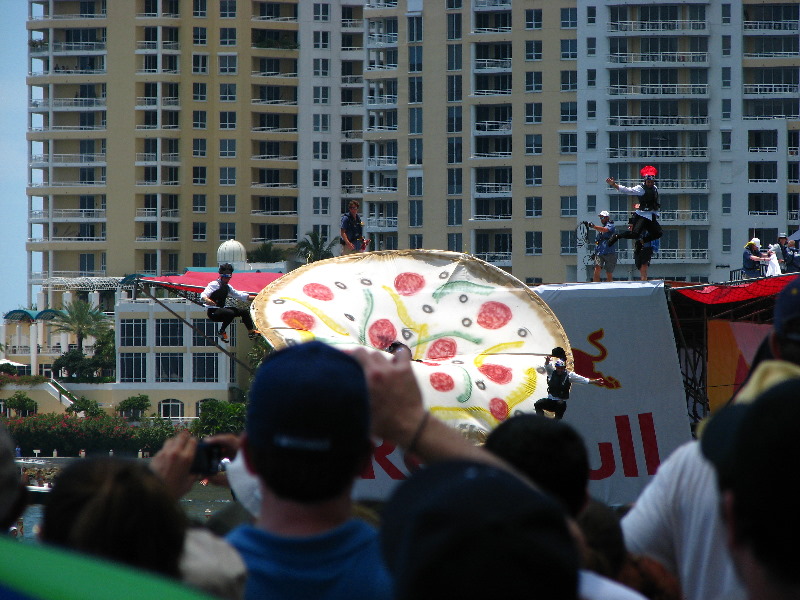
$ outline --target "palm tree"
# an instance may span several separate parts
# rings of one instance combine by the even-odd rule
[[[338,238],[328,242],[316,231],[306,232],[306,237],[297,244],[296,251],[298,256],[305,259],[309,263],[329,258],[333,258],[333,248],[338,242]]]
[[[286,251],[273,246],[272,242],[266,242],[261,244],[253,250],[247,253],[247,258],[249,262],[258,263],[270,263],[283,261],[286,256]]]
[[[112,327],[110,319],[97,307],[93,307],[87,302],[80,300],[76,300],[64,306],[59,315],[53,319],[53,332],[64,332],[74,334],[77,338],[77,350],[83,354],[83,340],[88,336],[98,337]]]

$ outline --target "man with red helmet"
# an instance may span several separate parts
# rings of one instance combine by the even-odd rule
[[[621,193],[641,197],[640,203],[635,204],[630,230],[614,234],[608,242],[608,246],[613,246],[619,238],[635,239],[639,242],[646,237],[646,241],[651,242],[658,239],[663,235],[663,231],[657,220],[659,204],[658,199],[658,189],[655,184],[656,168],[652,166],[644,166],[640,172],[643,178],[643,183],[630,188],[619,184],[611,176],[605,181]]]

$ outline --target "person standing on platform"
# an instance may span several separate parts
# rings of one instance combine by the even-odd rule
[[[601,224],[599,225],[589,224],[597,233],[594,259],[595,263],[593,277],[594,282],[600,282],[600,271],[605,269],[606,275],[606,280],[610,283],[613,279],[613,272],[615,268],[617,260],[616,248],[609,245],[609,240],[615,233],[615,225],[613,220],[611,220],[609,212],[604,210],[598,214]]]
[[[342,248],[342,255],[347,255],[366,251],[368,245],[370,240],[364,238],[363,231],[363,223],[358,213],[359,205],[357,201],[353,200],[348,203],[348,212],[343,215],[341,219],[341,227],[340,231]]]
[[[753,238],[744,246],[742,272],[744,278],[757,278],[761,276],[761,268],[760,266],[764,259],[761,255],[759,247],[761,241],[757,238]]]

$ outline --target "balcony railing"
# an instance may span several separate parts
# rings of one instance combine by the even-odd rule
[[[250,211],[252,216],[297,216],[299,212],[295,209],[287,210],[266,210],[254,209]]]
[[[607,148],[608,158],[631,158],[650,157],[673,158],[687,157],[696,158],[706,157],[708,154],[708,147],[627,147],[623,148]]]
[[[369,63],[366,67],[366,71],[392,70],[396,70],[398,67],[397,63],[392,63],[374,62],[374,61]]]
[[[363,29],[364,25],[363,20],[359,19],[341,19],[341,27],[344,29]]]
[[[743,21],[743,29],[746,31],[797,31],[800,27],[800,21],[795,21],[788,20],[784,21]]]
[[[262,244],[262,243],[285,244],[298,244],[298,238],[275,238],[257,237],[253,237],[251,241],[254,243]]]
[[[291,16],[279,16],[261,15],[259,16],[253,16],[251,20],[258,21],[281,22],[290,23],[294,23],[298,22],[297,17]]]
[[[36,71],[31,71],[27,74],[33,77],[53,75],[95,75],[106,74],[106,68],[90,69],[82,69],[66,67],[54,67],[48,70]]]
[[[397,186],[386,186],[372,185],[368,185],[364,187],[364,193],[395,193],[399,190]],[[362,186],[355,186],[359,188]]]
[[[49,163],[53,164],[57,163],[66,164],[94,163],[99,162],[105,162],[106,158],[106,153],[86,153],[82,154],[51,154],[53,155],[37,154],[31,156],[31,162],[36,163]]]
[[[59,220],[80,220],[103,219],[106,217],[106,211],[103,209],[53,209],[52,211],[42,210],[34,210],[29,212],[29,220],[44,220],[48,219]]]
[[[51,99],[35,99],[30,101],[30,108],[76,108],[99,107],[106,106],[106,98],[53,98]]]
[[[474,123],[476,133],[503,133],[507,134],[511,132],[512,128],[512,123],[511,119],[506,121],[478,121]]]
[[[252,182],[250,187],[259,188],[286,189],[294,189],[298,188],[298,184],[295,182]]]
[[[296,161],[299,156],[295,155],[267,154],[262,155],[253,155],[251,158],[254,160],[262,160],[285,161]]]
[[[512,68],[512,59],[476,59],[474,65],[474,70],[478,71],[489,70],[507,70]]]
[[[485,159],[506,158],[512,156],[512,151],[495,151],[493,152],[476,152],[472,154],[470,158],[475,159]]]
[[[788,211],[787,215],[787,219],[790,221],[796,221],[800,220],[800,211],[796,210],[792,211]]]
[[[46,15],[32,16],[28,19],[32,21],[51,20],[71,20],[78,19],[82,20],[89,19],[105,19],[108,15],[104,12],[97,12],[99,13],[77,14],[68,14]]]
[[[512,183],[475,183],[474,190],[475,194],[491,194],[510,195],[512,192]]]
[[[367,96],[367,105],[372,106],[395,105],[397,104],[398,99],[397,95],[382,95],[378,96]]]
[[[136,208],[135,218],[157,219],[159,215],[164,218],[179,218],[179,209],[161,209],[160,211],[156,208]]]
[[[287,72],[277,71],[251,71],[251,76],[258,77],[285,78],[298,78],[298,72],[293,72],[285,71]]]
[[[693,210],[664,210],[660,211],[659,222],[664,223],[675,223],[690,222],[693,224],[700,222],[707,222],[709,217],[707,210]]]
[[[643,85],[615,85],[609,86],[608,91],[610,95],[637,94],[646,95],[703,95],[708,94],[708,84],[647,84]]]
[[[510,266],[512,261],[512,252],[484,252],[482,253],[473,253],[474,256],[491,264],[506,266]]]
[[[767,52],[746,52],[742,54],[742,57],[746,59],[773,58],[794,58],[800,56],[800,51],[769,51]]]
[[[509,220],[513,219],[512,214],[507,214],[500,213],[496,214],[477,214],[472,217],[472,220],[477,221],[486,221]]]
[[[691,125],[707,125],[709,121],[708,116],[617,116],[608,118],[608,124],[611,126],[624,126],[628,127],[643,126],[647,127],[656,126]]]
[[[474,90],[471,95],[474,96],[485,96],[506,95],[510,95],[513,91],[509,88],[504,89],[484,89]]]
[[[398,163],[397,156],[377,156],[375,157],[370,157],[366,158],[366,167],[391,167],[396,168]]]
[[[363,83],[363,75],[341,75],[341,85],[359,85]]]
[[[774,95],[797,94],[800,90],[800,85],[796,84],[743,84],[743,94],[768,95]]]
[[[742,120],[772,120],[776,119],[781,120],[796,120],[800,119],[800,113],[795,114],[763,114],[747,115],[743,115]]]
[[[644,62],[651,63],[703,63],[708,61],[708,52],[653,52],[651,53],[616,53],[608,56],[608,61],[612,63],[640,63]]]
[[[364,3],[364,8],[368,9],[372,9],[393,8],[397,7],[397,0],[367,0],[365,4]]]
[[[49,236],[51,237],[33,238],[28,238],[28,242],[34,243],[55,242],[102,242],[106,241],[106,236]]]
[[[295,99],[252,99],[250,104],[257,105],[297,105],[299,102]]]
[[[366,223],[367,227],[371,228],[384,229],[397,229],[398,223],[398,217],[381,217],[371,216],[367,218]]]
[[[367,37],[367,44],[370,46],[396,46],[398,42],[398,34],[394,33],[385,33],[383,34],[369,34]]]
[[[137,41],[136,47],[140,50],[151,50],[155,51],[160,49],[163,50],[173,50],[175,51],[180,50],[180,44],[176,41],[164,41],[160,42],[156,41]]]
[[[772,209],[768,210],[748,210],[748,216],[776,216],[778,213],[777,209]]]
[[[265,126],[263,127],[252,127],[251,130],[253,132],[259,132],[282,133],[298,133],[298,127],[273,127]]]
[[[509,33],[512,31],[512,27],[509,24],[508,26],[490,27],[476,27],[472,29],[471,33],[480,35],[481,34],[488,34]]]
[[[652,257],[660,262],[708,262],[709,258],[709,253],[708,249],[692,249],[688,248],[668,249],[663,248]],[[627,262],[633,262],[634,258],[634,249],[617,250],[617,257],[618,261]]]
[[[748,178],[748,183],[759,184],[768,184],[777,183],[777,178]]]
[[[475,10],[488,9],[492,10],[499,9],[510,9],[512,5],[512,0],[473,0],[473,6]]]
[[[393,125],[379,125],[369,126],[365,129],[365,133],[379,132],[393,131],[397,131],[397,124]]]
[[[105,186],[107,181],[103,180],[91,181],[65,181],[43,182],[33,182],[29,183],[28,187],[36,188],[49,187],[84,187]]]
[[[708,179],[658,179],[657,184],[659,190],[687,189],[694,190],[704,190],[708,189]],[[641,183],[641,180],[630,180],[628,181],[618,181],[618,183],[627,187],[633,187]]]
[[[706,21],[692,20],[665,20],[663,21],[617,21],[608,23],[607,28],[609,32],[621,32],[636,31],[640,32],[699,31],[705,30],[707,27]]]

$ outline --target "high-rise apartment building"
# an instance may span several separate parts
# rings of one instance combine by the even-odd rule
[[[585,280],[593,234],[583,246],[577,224],[608,208],[623,227],[632,201],[605,186],[607,175],[632,184],[645,163],[658,167],[665,235],[650,272],[653,277],[720,281],[739,266],[741,245],[755,235],[767,243],[798,227],[798,116],[798,2],[643,2],[575,0],[361,0],[304,1],[220,0],[29,0],[29,299],[37,286],[56,276],[178,272],[185,267],[213,266],[219,242],[236,238],[250,251],[265,241],[287,249],[312,230],[334,240],[346,202],[358,198],[374,249],[440,248],[473,253],[529,283]],[[635,276],[629,247],[622,241],[617,277]]]

